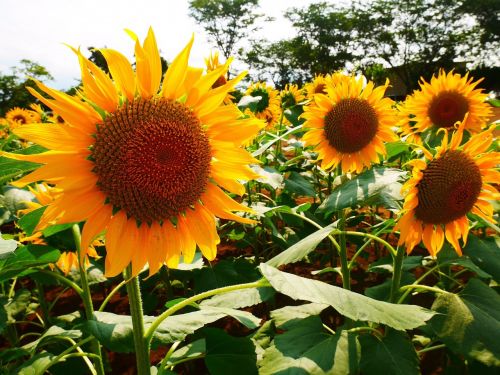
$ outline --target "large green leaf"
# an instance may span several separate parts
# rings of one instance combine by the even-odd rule
[[[193,359],[202,357],[206,351],[206,343],[205,339],[199,339],[174,351],[167,361],[166,366],[171,366],[178,362],[183,361],[189,359]]]
[[[462,292],[457,295],[452,293],[440,294],[433,304],[432,309],[439,313],[429,323],[440,339],[453,351],[475,359],[489,366],[500,366],[500,296],[493,290],[477,279],[471,279]]]
[[[345,208],[359,206],[381,205],[387,208],[394,209],[400,208],[400,202],[402,199],[400,192],[402,186],[401,181],[406,173],[402,170],[391,168],[374,168],[364,172],[350,180],[348,180],[335,188],[333,192],[327,197],[319,207],[317,213],[323,213],[325,216]]]
[[[200,328],[219,319],[229,315],[234,317],[243,324],[250,328],[256,328],[260,320],[248,312],[224,308],[218,308],[204,307],[203,310],[170,316],[162,322],[156,331],[153,337],[153,346],[168,344],[178,341],[182,341],[188,335],[193,333]],[[120,352],[131,352],[134,350],[133,339],[133,329],[131,317],[128,315],[121,315],[105,312],[94,312],[97,320],[85,322],[83,328],[98,339],[105,347],[113,351]],[[157,317],[145,316],[144,320],[146,330]]]
[[[17,241],[10,239],[7,240],[2,237],[0,232],[0,259],[3,259],[8,257],[17,249],[18,245]]]
[[[28,235],[32,235],[42,216],[47,206],[43,206],[24,215],[19,219],[18,224],[24,232]]]
[[[227,293],[217,295],[200,303],[200,306],[204,307],[208,306],[213,307],[223,307],[237,309],[255,305],[266,301],[273,297],[275,293],[273,288],[266,287],[264,288],[239,290]]]
[[[276,267],[286,264],[293,263],[301,260],[316,248],[320,242],[326,238],[335,228],[336,230],[336,225],[337,224],[333,223],[311,234],[277,255],[266,262],[269,265]]]
[[[277,327],[284,328],[288,328],[292,326],[299,321],[308,317],[318,315],[326,308],[330,306],[326,304],[310,303],[306,304],[297,306],[286,306],[280,309],[272,310],[270,314]]]
[[[82,337],[82,332],[79,330],[66,330],[58,326],[53,325],[46,332],[36,340],[27,344],[23,346],[23,349],[32,351],[33,352],[49,342],[57,340],[64,338],[78,339]]]
[[[364,335],[360,337],[361,349],[361,370],[363,374],[370,375],[377,375],[381,374],[390,375],[419,375],[419,360],[414,347],[405,333],[400,332],[393,330],[388,330],[385,336],[380,339],[370,335]]]
[[[222,330],[213,328],[208,328],[204,330],[206,345],[206,353],[205,362],[211,375],[225,375],[229,374],[248,375],[258,375],[256,360],[257,361],[254,343],[248,337],[232,337]]]
[[[424,325],[435,313],[419,306],[409,305],[398,305],[376,300],[345,289],[327,284],[317,280],[308,279],[280,271],[262,262],[259,267],[264,276],[276,290],[297,300],[304,300],[317,303],[330,305],[340,313],[345,316],[353,320],[368,321],[385,324],[398,330],[412,329]]]
[[[500,282],[500,237],[479,238],[471,234],[468,239],[467,245],[463,249],[464,254],[470,257],[472,261],[481,269],[489,274],[496,282]]]
[[[0,157],[0,184],[4,184],[20,174],[28,172],[37,169],[41,164],[29,162],[16,160],[5,157]],[[36,145],[26,148],[19,152],[21,154],[34,154],[42,152],[47,150],[40,146]]]
[[[32,357],[21,365],[21,366],[17,368],[15,374],[22,375],[43,375],[47,373],[44,370],[57,355],[47,352],[41,352]]]
[[[312,316],[298,322],[289,330],[282,334],[276,336],[272,345],[265,350],[262,360],[259,364],[260,369],[259,373],[265,375],[278,374],[282,375],[333,374],[343,374],[356,373],[359,354],[359,345],[355,336],[340,329],[335,335],[328,334],[324,329],[321,321],[318,316]]]
[[[285,180],[285,190],[292,193],[296,194],[300,196],[307,196],[312,197],[316,196],[316,192],[314,187],[312,183],[306,178],[300,174],[296,172],[292,171],[289,175]]]
[[[56,262],[60,256],[59,250],[48,246],[36,245],[26,245],[18,248],[5,259],[0,261],[0,282],[7,280],[23,272],[32,267],[44,266],[45,265]]]

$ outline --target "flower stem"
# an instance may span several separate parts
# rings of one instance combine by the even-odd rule
[[[393,271],[389,302],[394,303],[398,297],[399,293],[400,281],[401,283],[402,268],[405,251],[405,247],[400,247],[397,251],[396,255],[393,260]]]
[[[269,282],[264,278],[255,282],[232,285],[211,290],[195,295],[180,302],[165,311],[153,322],[144,335],[145,341],[149,347],[151,341],[156,330],[164,320],[183,308],[198,301],[215,295],[222,294],[238,290],[256,288],[270,286]]]
[[[79,224],[74,224],[72,227],[73,236],[77,253],[78,262],[81,286],[81,295],[85,311],[86,320],[95,320],[94,316],[94,312],[90,289],[84,264],[81,261],[81,234]],[[95,367],[98,375],[105,375],[103,364],[101,350],[98,340],[94,338],[91,342],[91,351],[97,356],[95,362]]]
[[[340,249],[339,253],[340,259],[343,288],[349,290],[351,289],[350,276],[350,271],[347,256],[346,234],[345,230],[346,216],[345,211],[343,208],[339,213],[339,222],[338,226],[340,231]]]
[[[134,344],[136,354],[137,372],[140,375],[150,375],[150,354],[149,345],[144,338],[144,325],[142,303],[139,282],[137,275],[132,277],[131,266],[129,265],[124,272],[124,278],[126,281],[126,287],[129,300],[133,328]]]
[[[420,289],[429,291],[442,294],[448,294],[450,293],[442,289],[425,285],[414,285],[412,284],[410,285],[403,286],[399,289],[401,290],[414,289]]]

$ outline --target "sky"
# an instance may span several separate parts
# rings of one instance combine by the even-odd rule
[[[194,31],[195,40],[190,59],[190,65],[204,67],[204,58],[213,50],[202,27],[196,24],[188,14],[188,0],[182,0],[54,0],[0,0],[0,13],[2,17],[0,24],[0,72],[5,74],[10,73],[10,67],[15,66],[22,59],[28,59],[36,62],[47,68],[54,78],[48,85],[57,89],[67,89],[76,84],[79,76],[79,67],[76,55],[64,44],[68,44],[75,47],[82,47],[82,51],[87,52],[87,47],[107,47],[120,51],[132,60],[133,56],[133,41],[124,31],[125,27],[132,30],[143,40],[150,25],[154,29],[158,45],[163,57],[170,61],[181,51]],[[260,0],[260,12],[275,18],[273,22],[266,24],[260,34],[270,40],[279,40],[293,35],[293,27],[282,15],[285,10],[291,7],[302,7],[312,2],[311,0]]]

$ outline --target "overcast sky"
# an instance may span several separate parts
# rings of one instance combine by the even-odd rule
[[[189,63],[194,66],[204,66],[203,58],[209,54],[211,47],[201,26],[196,25],[188,15],[188,0],[82,0],[0,0],[0,13],[2,17],[0,24],[0,72],[5,74],[22,59],[28,59],[45,66],[55,79],[50,85],[58,89],[66,89],[74,85],[80,73],[76,56],[63,43],[82,48],[85,53],[88,46],[114,48],[132,59],[133,53],[133,42],[123,30],[127,28],[133,30],[142,41],[146,34],[149,26],[153,27],[162,56],[170,62],[185,45],[194,31],[195,42]],[[260,0],[261,12],[277,19],[266,25],[262,33],[267,39],[276,40],[293,35],[293,30],[289,22],[282,17],[283,12],[290,7],[301,7],[313,2],[310,0]]]

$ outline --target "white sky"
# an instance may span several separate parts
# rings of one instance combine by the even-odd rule
[[[81,46],[85,54],[88,46],[113,48],[133,59],[133,42],[123,30],[127,28],[133,30],[142,41],[146,35],[149,25],[153,27],[162,56],[170,62],[188,41],[192,33],[195,32],[195,43],[191,54],[190,65],[204,67],[204,59],[209,53],[212,47],[208,42],[202,27],[197,25],[188,15],[188,0],[183,0],[7,0],[0,0],[0,13],[2,17],[0,24],[0,72],[6,73],[22,59],[28,59],[43,65],[55,78],[49,85],[58,89],[67,89],[75,84],[80,72],[76,56],[63,43],[76,47]],[[312,2],[311,0],[260,0],[260,12],[275,18],[274,22],[267,24],[261,33],[269,40],[279,40],[293,35],[293,29],[290,23],[282,17],[283,12],[290,7],[302,7]]]

